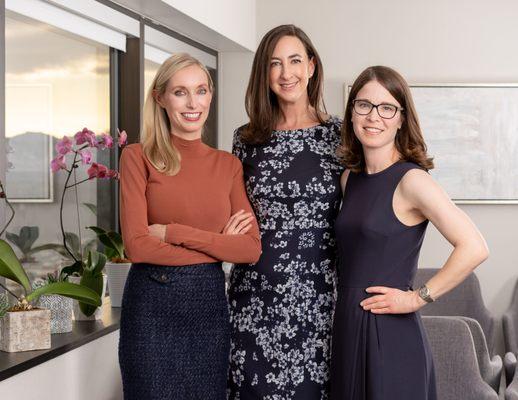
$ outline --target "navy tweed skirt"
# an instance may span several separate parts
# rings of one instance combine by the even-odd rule
[[[146,264],[133,264],[126,283],[122,304],[120,327],[119,356],[125,400],[155,400],[164,399],[187,400],[226,400],[226,383],[229,359],[230,341],[230,326],[224,276],[220,262],[176,267],[169,267]]]

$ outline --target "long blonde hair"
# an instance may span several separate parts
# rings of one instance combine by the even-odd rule
[[[180,154],[171,141],[171,125],[166,110],[157,103],[156,97],[164,94],[166,90],[168,82],[172,76],[180,70],[193,65],[197,65],[206,73],[209,85],[209,89],[212,93],[214,89],[213,81],[207,69],[200,61],[186,53],[178,53],[173,55],[163,62],[156,74],[146,96],[143,113],[143,128],[140,137],[140,142],[142,145],[144,154],[148,160],[158,171],[168,175],[176,175],[180,169]]]

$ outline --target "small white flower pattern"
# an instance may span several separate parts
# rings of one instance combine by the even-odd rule
[[[335,246],[333,226],[341,200],[339,181],[343,169],[335,153],[340,140],[341,119],[333,117],[323,124],[311,128],[288,131],[274,131],[270,140],[264,145],[257,146],[244,144],[240,139],[239,129],[235,132],[233,152],[243,163],[246,190],[257,217],[261,232],[263,252],[258,263],[251,265],[236,265],[232,271],[229,295],[232,331],[228,397],[233,400],[323,400],[328,398],[331,329],[335,297]]]

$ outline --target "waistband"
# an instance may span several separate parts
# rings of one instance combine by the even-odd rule
[[[214,263],[209,263],[195,264],[180,266],[167,266],[154,264],[142,263],[136,263],[132,264],[132,269],[145,271],[150,272],[159,272],[163,274],[181,274],[198,275],[205,274],[208,272],[213,272],[222,271],[222,262],[216,262]]]

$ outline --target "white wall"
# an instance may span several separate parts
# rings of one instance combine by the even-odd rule
[[[255,50],[255,4],[255,0],[219,0],[215,1],[191,0],[161,0],[179,11],[195,19],[204,25],[216,31],[237,43],[250,50]]]
[[[254,54],[250,52],[221,52],[219,55],[219,83],[220,85],[218,95],[219,119],[219,128],[218,147],[231,152],[232,138],[233,130],[247,122],[247,117],[244,104],[244,100]]]
[[[262,0],[257,2],[257,42],[272,27],[285,23],[295,23],[309,35],[319,52],[325,68],[325,100],[329,113],[343,115],[343,84],[352,82],[365,67],[378,64],[391,66],[403,74],[409,82],[430,83],[501,83],[518,82],[518,54],[516,50],[518,3],[512,0],[489,2],[482,0],[437,0],[432,2],[421,0],[399,0],[395,2],[372,2],[329,0],[314,2],[295,0]],[[518,275],[518,205],[463,205],[462,209],[471,217],[485,236],[491,251],[491,257],[477,270],[486,304],[499,317],[509,304],[512,288]],[[441,267],[450,250],[449,246],[432,226],[428,231],[421,257],[421,266]],[[227,126],[240,119],[234,112],[228,118]],[[243,92],[240,82],[236,82],[235,93]],[[237,63],[237,67],[244,68],[244,63]],[[233,74],[228,69],[224,73]]]
[[[70,400],[122,400],[122,383],[118,360],[118,352],[119,330],[111,333],[77,348],[64,354],[0,382],[0,399]]]

